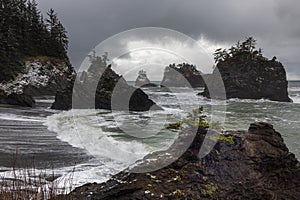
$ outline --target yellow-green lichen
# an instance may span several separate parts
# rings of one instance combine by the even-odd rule
[[[180,120],[179,122],[173,123],[168,124],[166,127],[168,129],[179,129],[182,124],[182,123]]]
[[[235,144],[234,140],[234,136],[229,136],[222,135],[218,136],[217,137],[215,136],[211,136],[210,139],[214,141],[221,141],[226,142],[230,144]]]
[[[205,185],[205,189],[201,189],[201,193],[205,195],[209,195],[212,196],[216,191],[217,193],[218,187],[212,183],[209,183]]]
[[[176,189],[175,191],[168,195],[176,197],[177,198],[184,197],[185,195],[183,191],[179,189]]]

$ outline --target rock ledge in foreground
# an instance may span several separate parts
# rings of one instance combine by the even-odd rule
[[[298,199],[300,195],[300,165],[293,153],[290,153],[283,140],[280,134],[274,130],[272,125],[265,123],[256,123],[251,124],[248,131],[229,131],[220,136],[216,144],[211,152],[203,158],[199,160],[198,153],[204,138],[207,130],[199,127],[196,136],[187,151],[178,159],[170,165],[162,169],[148,173],[132,173],[124,171],[116,175],[110,180],[105,183],[99,184],[88,184],[75,189],[70,195],[74,198],[81,199],[155,199],[263,199],[267,200],[272,199]],[[186,140],[187,134],[181,134],[169,150],[148,155],[147,158],[155,157],[159,154],[164,155],[168,151],[171,155],[183,144],[180,142]],[[157,162],[161,162],[165,159],[158,159]]]

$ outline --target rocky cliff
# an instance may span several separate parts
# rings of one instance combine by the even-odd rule
[[[91,65],[88,70],[82,73],[80,78],[78,79],[74,76],[71,81],[69,81],[66,87],[60,89],[57,93],[54,104],[52,106],[53,109],[67,110],[72,108],[83,109],[91,108],[112,110],[110,109],[124,110],[128,109],[128,103],[129,105],[129,110],[134,111],[146,111],[150,109],[162,109],[154,103],[142,90],[128,85],[124,78],[113,71],[110,66],[107,66],[105,59],[100,57],[93,57],[91,60]],[[113,95],[117,96],[113,100]],[[113,108],[112,105],[112,100],[113,102]]]
[[[63,59],[54,58],[48,57],[34,57],[25,59],[24,64],[24,70],[17,75],[14,80],[3,81],[0,85],[0,103],[5,104],[17,105],[21,106],[32,107],[35,105],[34,96],[40,96],[47,95],[54,96],[59,88],[64,86],[67,82],[69,78],[70,74],[75,74],[75,72],[67,60]]]
[[[202,77],[203,74],[197,70],[195,66],[185,63],[177,65],[173,64],[165,68],[163,80],[161,82],[161,86],[172,87],[187,87],[187,83],[189,83],[191,87],[195,88],[198,87],[204,87],[205,83]]]
[[[167,167],[148,173],[134,173],[126,170],[116,175],[110,180],[105,183],[99,184],[88,184],[76,189],[68,196],[77,199],[120,199],[124,200],[129,199],[242,199],[260,199],[264,200],[275,199],[285,199],[294,200],[299,199],[300,193],[300,164],[292,153],[290,153],[279,133],[275,131],[272,125],[265,123],[256,123],[251,124],[248,131],[230,131],[222,133],[217,139],[217,143],[213,148],[208,155],[203,158],[199,158],[199,152],[200,148],[208,148],[202,144],[208,129],[199,127],[191,144],[185,153],[178,159]],[[180,147],[191,136],[187,130],[179,134],[178,138],[172,146],[167,151],[157,152],[144,158],[150,160],[147,165],[154,165],[163,162],[176,152]]]

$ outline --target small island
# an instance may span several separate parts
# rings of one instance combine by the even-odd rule
[[[270,60],[262,55],[262,49],[255,50],[256,40],[250,36],[242,43],[238,42],[236,46],[232,46],[229,50],[223,49],[217,49],[214,54],[214,58],[216,63],[216,67],[211,77],[207,81],[204,92],[199,94],[209,98],[210,98],[209,89],[213,90],[220,87],[214,77],[221,75],[225,87],[227,99],[233,98],[246,99],[266,99],[274,101],[291,102],[287,92],[288,82],[286,76],[286,72],[283,65],[279,62],[275,56]],[[209,88],[206,86],[209,85]]]
[[[156,87],[159,86],[155,84],[150,82],[150,81],[147,76],[146,71],[142,70],[141,69],[138,73],[138,76],[135,82],[135,86],[138,87]]]
[[[181,63],[183,64],[174,65],[176,64],[171,64],[165,68],[163,79],[160,84],[163,87],[187,87],[188,85],[193,88],[202,87],[204,87],[205,84],[203,78],[203,73],[197,70],[196,66],[186,63]]]

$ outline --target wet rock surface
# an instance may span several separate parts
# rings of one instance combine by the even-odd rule
[[[155,165],[171,157],[165,156],[167,151],[171,155],[176,154],[176,149],[180,149],[182,144],[191,137],[194,137],[188,149],[177,159],[171,164],[161,169],[146,173],[135,173],[129,170],[126,170],[114,176],[111,180],[101,184],[91,183],[75,189],[68,197],[62,195],[62,199],[71,197],[77,199],[267,199],[299,199],[300,193],[300,165],[293,153],[290,153],[279,133],[275,131],[272,125],[265,123],[256,123],[251,124],[248,131],[230,131],[223,133],[217,140],[216,144],[207,156],[199,158],[199,152],[200,148],[208,148],[202,145],[204,138],[207,133],[206,129],[200,127],[193,136],[191,134],[181,133],[173,145],[166,151],[157,152],[151,155],[151,154],[144,158],[157,158],[156,160],[144,165]]]

